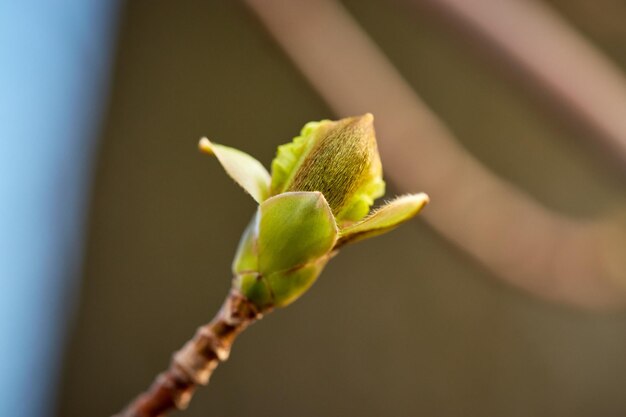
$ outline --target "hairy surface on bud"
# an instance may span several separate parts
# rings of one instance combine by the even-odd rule
[[[366,215],[375,198],[384,194],[384,183],[382,179],[382,170],[375,137],[372,114],[348,118],[337,121],[324,121],[307,124],[299,137],[295,138],[293,142],[280,147],[277,157],[272,166],[272,194],[288,191],[317,191],[323,194],[338,222],[359,220]]]
[[[293,191],[319,191],[325,196],[334,214],[337,215],[345,205],[347,200],[357,191],[367,178],[373,162],[372,157],[375,153],[376,144],[373,139],[373,130],[370,123],[365,123],[360,119],[346,119],[345,121],[325,123],[321,125],[317,134],[318,139],[299,167],[288,190]]]

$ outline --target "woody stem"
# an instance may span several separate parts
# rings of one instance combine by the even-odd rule
[[[227,297],[218,313],[211,322],[198,328],[194,336],[178,351],[173,355],[169,368],[158,376],[148,390],[138,396],[122,411],[113,417],[159,417],[175,409],[183,410],[187,407],[197,386],[208,384],[211,374],[220,362],[224,361],[228,358],[232,344],[237,336],[248,326],[262,317],[262,312],[238,291],[233,289]]]

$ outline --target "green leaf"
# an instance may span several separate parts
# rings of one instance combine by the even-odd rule
[[[285,306],[293,302],[308,290],[313,284],[330,258],[331,256],[327,255],[310,264],[306,264],[298,268],[294,269],[276,272],[269,275],[266,279],[273,296],[273,305],[279,307]]]
[[[249,272],[236,275],[233,284],[247,299],[253,303],[260,309],[274,306],[274,297],[265,278],[256,273]]]
[[[275,272],[295,268],[324,256],[332,249],[336,241],[338,230],[331,211],[323,195],[318,192],[286,192],[270,198],[263,202],[259,207],[258,212],[259,220],[258,224],[257,245],[259,265],[258,272],[265,276]]]
[[[346,223],[352,223],[363,219],[369,212],[371,207],[376,199],[384,195],[385,191],[385,183],[380,175],[372,175],[370,179],[358,190],[350,200],[348,204],[336,218],[336,220],[340,227]]]
[[[259,217],[256,213],[245,230],[240,240],[232,266],[233,273],[236,274],[247,272],[254,272],[258,271],[258,259],[257,240],[256,232],[258,228],[257,222]]]
[[[399,225],[415,216],[429,201],[428,195],[422,193],[417,194],[401,196],[383,206],[368,216],[360,222],[345,228],[340,231],[340,237],[334,249],[341,247],[345,244],[372,237],[390,231]]]
[[[206,138],[202,138],[199,143],[200,150],[208,154],[216,156],[219,161],[229,176],[234,180],[247,192],[252,196],[257,203],[261,203],[269,197],[270,175],[260,162],[251,156],[243,152],[236,149],[213,143]]]
[[[294,175],[304,159],[308,151],[314,143],[314,133],[318,130],[319,126],[328,121],[322,121],[318,122],[308,122],[301,130],[300,135],[294,138],[290,143],[284,144],[278,147],[277,154],[272,162],[271,191],[272,195],[276,195],[285,191]]]

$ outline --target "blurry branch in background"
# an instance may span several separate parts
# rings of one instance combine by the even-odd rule
[[[494,49],[498,58],[506,60],[524,76],[539,87],[542,93],[549,97],[553,105],[571,115],[613,151],[622,167],[626,166],[626,77],[604,54],[576,31],[557,13],[544,3],[530,0],[405,0],[415,6],[432,8],[472,34],[477,41]]]
[[[372,112],[376,116],[379,145],[387,173],[401,190],[422,189],[430,193],[433,207],[424,216],[433,228],[478,260],[500,278],[546,299],[592,309],[606,309],[622,307],[626,304],[625,266],[623,262],[620,229],[613,236],[614,224],[597,221],[582,221],[562,216],[546,208],[512,185],[490,172],[460,146],[453,135],[421,100],[393,66],[340,4],[331,0],[322,0],[293,2],[277,0],[246,0],[247,5],[252,9],[295,64],[338,115]]]

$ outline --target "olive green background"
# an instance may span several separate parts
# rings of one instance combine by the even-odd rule
[[[230,263],[239,238],[256,204],[223,173],[218,163],[195,149],[201,135],[249,152],[268,166],[278,145],[291,139],[305,122],[334,116],[240,2],[136,0],[127,3],[121,26],[111,95],[103,131],[93,190],[80,304],[67,345],[58,416],[107,416],[117,411],[167,366],[171,354],[216,312],[230,285]],[[307,295],[286,310],[277,311],[253,326],[237,341],[229,361],[216,371],[209,387],[200,389],[185,416],[363,416],[529,416],[626,416],[626,314],[595,315],[544,303],[509,288],[431,230],[420,218],[392,233],[345,249],[328,267]],[[547,206],[572,215],[593,216],[608,210],[626,195],[624,176],[587,133],[548,110],[542,95],[518,83],[519,77],[436,17],[388,1],[351,1],[344,3],[414,87],[455,132],[466,148],[496,173],[526,190]],[[550,2],[626,69],[626,5],[618,1],[559,0]],[[416,165],[429,155],[414,155]],[[391,183],[387,195],[396,193]]]

